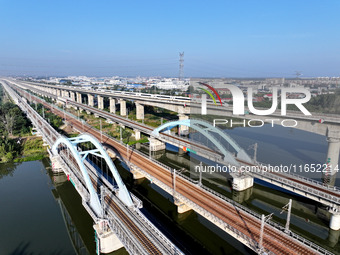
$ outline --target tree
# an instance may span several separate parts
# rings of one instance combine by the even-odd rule
[[[13,135],[13,129],[15,122],[15,116],[10,113],[8,113],[6,114],[1,116],[1,118],[4,124],[4,127],[8,134]]]

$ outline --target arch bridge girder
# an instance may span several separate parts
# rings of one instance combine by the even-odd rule
[[[90,178],[86,168],[84,164],[84,161],[89,154],[91,154],[100,157],[105,160],[117,184],[119,189],[118,193],[118,197],[124,204],[128,206],[132,206],[133,204],[131,197],[116,168],[111,159],[98,140],[92,136],[88,134],[84,134],[73,138],[59,137],[52,147],[52,153],[57,156],[58,152],[58,146],[64,143],[71,152],[77,163],[80,169],[86,185],[86,187],[89,191],[90,195],[90,204],[91,208],[95,211],[98,217],[103,217],[102,209],[99,197],[93,186]],[[78,151],[77,145],[86,142],[91,142],[95,147],[95,149],[82,151]]]
[[[220,128],[216,127],[205,121],[194,119],[188,119],[184,120],[179,120],[165,123],[152,131],[151,135],[158,138],[160,131],[165,130],[169,130],[176,126],[182,125],[187,126],[191,128],[196,130],[210,140],[224,155],[224,161],[228,162],[233,165],[239,166],[241,164],[236,161],[232,153],[227,150],[222,142],[216,139],[211,133],[215,133],[219,135],[223,141],[228,143],[234,148],[237,153],[237,158],[248,162],[253,162],[249,156],[230,136],[223,132]]]

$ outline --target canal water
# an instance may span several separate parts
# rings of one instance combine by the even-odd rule
[[[17,164],[0,164],[0,202],[1,206],[0,213],[0,254],[74,254],[74,250],[66,229],[60,207],[53,193],[53,185],[50,178],[47,173],[44,164],[40,161],[36,161]]]

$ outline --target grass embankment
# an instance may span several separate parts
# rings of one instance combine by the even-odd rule
[[[21,147],[22,149],[19,157],[16,158],[12,161],[17,162],[32,161],[36,160],[40,160],[48,156],[48,154],[44,145],[43,147],[43,142],[41,138],[42,137],[26,137],[24,138],[23,138],[21,142],[22,142]]]
[[[84,120],[85,120],[87,124],[99,130],[100,130],[100,120],[101,122],[101,128],[103,132],[117,139],[121,139],[120,135],[121,137],[120,125],[119,125],[115,123],[108,123],[105,119],[98,117],[96,117],[92,114],[88,114],[84,111],[80,113],[79,112],[79,117]],[[134,132],[133,130],[126,127],[122,129],[122,139],[123,143],[131,145],[138,143],[144,143],[148,142],[148,137],[143,134],[141,134],[141,139],[137,140],[135,138],[133,134]],[[72,108],[66,109],[66,110],[76,116],[78,116],[78,111]],[[129,119],[134,120],[135,120],[135,114],[134,116],[132,112],[129,115]]]
[[[0,163],[29,161],[42,159],[48,155],[43,145],[43,140],[39,137],[31,137],[32,125],[29,119],[27,119],[25,115],[18,106],[14,104],[3,88],[4,87],[0,86]]]

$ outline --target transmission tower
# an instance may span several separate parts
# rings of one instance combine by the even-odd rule
[[[302,74],[301,71],[295,71],[296,79],[299,79]]]
[[[180,52],[179,55],[180,59],[179,60],[179,80],[182,80],[183,78],[183,71],[184,63],[183,65],[184,61],[184,52]]]

